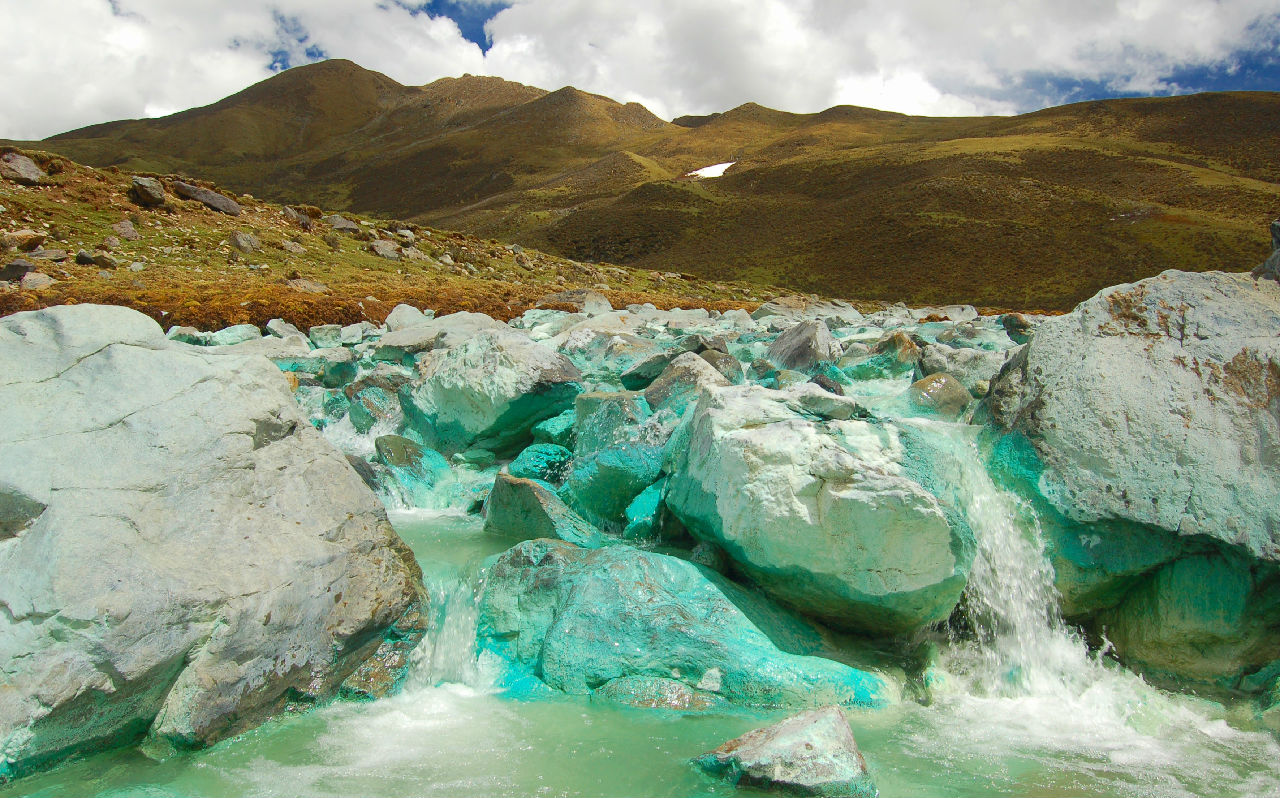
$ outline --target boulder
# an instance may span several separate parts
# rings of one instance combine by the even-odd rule
[[[155,207],[162,206],[166,200],[165,190],[160,182],[154,178],[138,176],[132,176],[128,194],[129,198],[138,205],[145,207]]]
[[[1280,466],[1274,453],[1280,449],[1280,337],[1280,284],[1239,274],[1166,272],[1154,278],[1104,290],[1069,314],[1044,320],[1029,343],[999,372],[984,403],[993,422],[1024,448],[1021,485],[1042,508],[1065,598],[1080,612],[1093,612],[1092,624],[1106,627],[1121,659],[1151,675],[1230,687],[1244,673],[1262,666],[1280,649],[1277,576],[1280,564]]]
[[[113,232],[121,239],[131,241],[138,241],[141,237],[130,219],[126,219],[112,225]]]
[[[807,795],[876,798],[878,792],[855,740],[844,712],[838,705],[805,711],[767,727],[754,730],[696,758],[693,762],[706,772],[723,778],[736,786],[745,786]]]
[[[668,409],[678,415],[692,402],[697,400],[699,391],[704,387],[729,385],[729,381],[706,360],[692,353],[684,353],[675,359],[645,390],[644,397],[652,410]]]
[[[323,217],[321,220],[330,225],[335,232],[352,233],[360,231],[360,226],[355,222],[339,214],[331,214],[333,215]]]
[[[298,328],[292,324],[280,318],[275,318],[268,321],[265,327],[267,334],[276,337],[284,339],[294,336],[302,337],[306,337],[304,333]]]
[[[309,327],[308,336],[314,347],[321,349],[328,349],[341,346],[341,326],[336,324],[326,324]]]
[[[12,232],[4,232],[3,237],[3,243],[6,248],[15,248],[24,252],[31,252],[39,249],[47,238],[47,234],[27,228],[23,228]]]
[[[29,157],[13,151],[0,155],[0,178],[8,179],[20,185],[31,186],[38,185],[48,177]]]
[[[743,367],[739,360],[726,352],[710,349],[699,352],[699,356],[705,360],[723,376],[731,384],[742,384],[745,379]]]
[[[949,420],[955,420],[962,417],[973,397],[961,382],[951,375],[939,372],[922,378],[910,386],[907,393],[909,401],[918,408],[929,411]]]
[[[973,554],[972,531],[950,519],[937,498],[908,474],[913,463],[894,425],[856,419],[823,421],[804,411],[799,395],[815,402],[825,391],[808,384],[805,393],[795,395],[754,386],[715,387],[704,393],[693,414],[688,443],[676,454],[665,503],[696,538],[721,545],[745,573],[774,598],[834,625],[877,635],[901,634],[947,618],[961,596]],[[826,393],[832,409],[856,410],[853,401]]]
[[[763,304],[750,315],[753,320],[767,319],[773,317],[796,321],[813,320],[830,321],[837,326],[847,326],[859,323],[863,320],[863,315],[849,304],[838,300],[832,301],[811,299],[803,296],[787,296],[774,299]]]
[[[40,272],[30,271],[22,275],[19,281],[20,288],[24,290],[35,291],[39,291],[54,285],[57,281],[48,275]]]
[[[407,420],[430,444],[447,452],[457,452],[477,443],[501,455],[527,443],[533,426],[568,409],[581,390],[579,370],[563,356],[513,331],[485,330],[452,347],[427,354],[420,364],[421,380],[400,391]]]
[[[413,306],[406,304],[398,304],[388,315],[385,320],[385,325],[388,331],[394,332],[419,325],[434,317],[434,312],[429,316]]]
[[[1045,319],[1029,344],[1002,369],[986,401],[996,425],[1026,435],[1044,462],[1044,496],[1065,515],[1077,520],[1125,519],[1188,536],[1205,535],[1240,547],[1259,558],[1280,562],[1280,461],[1280,419],[1275,412],[1280,396],[1280,284],[1243,275],[1212,272],[1194,274],[1170,271],[1140,282],[1105,289],[1067,315]]]
[[[518,539],[548,538],[561,540],[587,548],[595,548],[603,545],[604,539],[599,530],[576,514],[548,488],[538,481],[499,473],[485,505],[485,530],[490,533]]]
[[[694,689],[676,679],[650,676],[626,676],[612,680],[592,691],[592,699],[646,709],[664,709],[680,711],[702,711],[721,708],[726,703],[717,696]]]
[[[976,396],[985,395],[990,383],[1011,355],[1011,350],[995,351],[971,348],[958,348],[936,344],[925,344],[918,365],[918,374],[922,377],[944,372],[958,380],[970,392]]]
[[[401,260],[401,254],[399,245],[394,241],[382,239],[372,241],[368,244],[367,249],[374,254],[383,258],[395,261]]]
[[[382,336],[373,350],[373,360],[410,364],[417,355],[436,349],[446,349],[457,345],[484,331],[510,332],[510,328],[486,315],[464,311],[440,317],[434,317]]]
[[[799,323],[780,334],[770,346],[768,352],[768,358],[781,368],[803,371],[810,369],[822,361],[835,362],[841,357],[841,347],[833,338],[826,324],[820,321],[807,321]]]
[[[362,664],[414,646],[424,630],[420,571],[375,498],[348,463],[300,414],[284,376],[263,357],[216,356],[166,339],[155,321],[126,308],[77,305],[12,315],[0,321],[0,450],[0,573],[0,660],[5,663],[0,692],[0,780],[78,753],[127,743],[149,733],[158,745],[201,746],[259,724],[289,704],[326,699]]]
[[[558,484],[563,481],[574,453],[565,447],[549,443],[535,443],[524,449],[508,467],[508,473],[518,478],[538,480],[553,484]]]
[[[227,243],[233,248],[242,253],[249,254],[259,251],[261,248],[261,244],[259,240],[255,235],[237,230],[231,233],[227,239]]]
[[[535,301],[535,307],[539,308],[550,307],[560,309],[570,308],[573,312],[595,315],[612,312],[613,308],[607,297],[596,291],[589,289],[573,289],[544,296]]]
[[[878,673],[866,672],[813,654],[823,650],[818,632],[712,573],[681,559],[619,546],[587,550],[554,539],[522,542],[499,557],[489,569],[480,608],[480,632],[484,643],[512,661],[529,664],[546,684],[568,693],[587,694],[615,679],[631,676],[673,678],[690,687],[741,704],[772,706],[837,704],[865,707],[880,707],[898,700],[897,686]]]
[[[197,201],[211,209],[232,216],[239,216],[242,212],[241,206],[235,201],[216,191],[179,181],[172,181],[171,187],[175,194],[186,199]]]
[[[450,474],[449,464],[440,454],[409,439],[396,435],[383,435],[374,440],[376,459],[388,468],[392,475],[405,491],[405,498],[414,506],[429,506],[431,493],[438,483]]]
[[[1273,280],[1280,281],[1280,220],[1274,220],[1270,227],[1273,251],[1265,261],[1253,270],[1252,275],[1256,278],[1268,278]]]

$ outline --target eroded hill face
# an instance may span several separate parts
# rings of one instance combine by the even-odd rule
[[[795,115],[748,104],[721,114],[663,122],[643,108],[565,87],[551,93],[494,78],[467,76],[409,88],[345,61],[295,68],[214,105],[158,120],[113,123],[64,134],[40,145],[92,164],[198,174],[253,195],[392,216],[534,246],[577,260],[610,261],[649,269],[763,281],[847,297],[1065,310],[1105,285],[1147,277],[1167,268],[1248,270],[1267,255],[1266,223],[1280,213],[1280,156],[1273,135],[1280,126],[1280,94],[1253,92],[1083,103],[1010,118],[921,118],[851,107]],[[735,161],[724,177],[699,180],[682,177],[693,169]]]

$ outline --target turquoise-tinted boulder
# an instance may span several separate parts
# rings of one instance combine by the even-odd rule
[[[397,425],[402,417],[398,397],[379,386],[369,386],[354,393],[348,414],[354,428],[362,434],[368,433],[378,422],[393,426]]]
[[[625,524],[625,512],[630,504],[660,476],[664,448],[643,443],[621,443],[588,456],[576,458],[560,492],[561,496],[573,507],[597,525],[617,527]]]
[[[624,391],[620,392],[592,392],[581,394],[574,399],[574,454],[579,457],[586,457],[617,444],[634,440],[641,424],[653,414],[642,392]]]
[[[498,474],[485,505],[485,531],[517,539],[549,538],[562,540],[591,549],[603,545],[605,539],[598,529],[575,513],[556,496],[549,485],[530,479],[523,479],[507,474]]]
[[[723,386],[731,383],[706,360],[692,353],[685,353],[674,359],[666,369],[644,391],[645,400],[653,410],[666,409],[678,415],[697,399],[701,389],[706,386]]]
[[[518,478],[539,480],[553,484],[559,484],[564,480],[570,462],[573,458],[573,453],[565,447],[548,443],[535,443],[522,451],[508,467],[508,473]]]
[[[665,477],[646,488],[632,500],[625,510],[625,518],[626,524],[623,531],[623,538],[629,540],[648,540],[658,537],[660,530],[660,513],[663,507],[663,499],[667,481]]]
[[[574,397],[581,392],[580,373],[566,358],[514,331],[485,330],[449,348],[429,352],[420,364],[421,380],[399,391],[407,422],[433,447],[450,454],[477,445],[500,454],[516,450],[529,442],[533,425],[556,416],[572,406]]]
[[[571,408],[554,417],[538,423],[532,429],[532,435],[535,442],[555,444],[571,450],[575,447],[576,438],[575,424],[576,420],[575,409]]]
[[[886,422],[815,417],[813,409],[855,413],[856,403],[809,385],[786,393],[748,385],[707,389],[693,414],[687,444],[676,454],[665,503],[696,538],[717,544],[770,596],[828,623],[878,636],[905,633],[948,618],[965,586],[974,550],[972,532],[909,472],[914,461],[897,427]]]
[[[760,598],[750,618],[731,598],[738,589],[688,561],[620,546],[587,551],[560,541],[536,540],[523,542],[497,558],[489,568],[481,604],[480,635],[513,660],[531,664],[545,683],[567,693],[585,694],[623,676],[649,676],[675,679],[694,689],[738,703],[763,706],[836,704],[879,708],[898,700],[898,686],[882,674],[860,670],[822,657],[786,652],[762,630],[800,623]],[[795,651],[795,643],[819,637],[810,627],[808,638],[801,632],[779,637]]]
[[[1234,687],[1244,673],[1254,671],[1274,658],[1277,648],[1271,627],[1278,621],[1277,594],[1259,595],[1248,557],[1213,550],[1186,555],[1164,566],[1134,588],[1116,608],[1100,613],[1097,619],[1124,663],[1157,679]],[[1278,576],[1272,569],[1271,581]]]

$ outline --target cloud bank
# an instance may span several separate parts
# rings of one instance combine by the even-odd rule
[[[0,137],[34,139],[101,121],[163,114],[216,101],[285,67],[328,57],[345,57],[409,85],[466,73],[494,75],[549,89],[567,85],[646,105],[660,116],[709,113],[750,101],[801,113],[847,103],[915,114],[962,115],[1023,112],[1067,101],[1128,94],[1156,94],[1235,86],[1280,89],[1280,0],[1019,0],[705,0],[439,0],[427,4],[394,0],[275,0],[268,4],[245,0],[41,0],[0,2],[0,29],[10,32],[3,57],[6,99],[0,103]]]

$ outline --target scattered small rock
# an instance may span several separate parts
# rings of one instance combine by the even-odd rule
[[[120,267],[120,262],[106,252],[100,252],[92,256],[92,263],[104,269],[109,269],[113,270]]]
[[[97,249],[108,251],[112,251],[120,247],[122,242],[117,236],[108,236],[98,245]]]
[[[93,254],[86,250],[82,249],[77,252],[75,258],[75,262],[79,265],[93,265],[94,261],[94,257]]]
[[[287,252],[294,254],[301,255],[306,253],[306,249],[300,244],[291,240],[287,240],[281,243],[281,248]]]
[[[311,231],[313,224],[311,218],[307,215],[290,206],[285,206],[282,211],[282,214],[286,220],[297,225],[304,230]]]
[[[132,241],[140,240],[140,235],[131,221],[127,219],[112,225],[112,230],[122,239]]]
[[[354,222],[339,214],[335,214],[322,218],[321,220],[330,225],[334,231],[348,233],[353,233],[359,231],[360,227]]]
[[[237,250],[243,253],[248,254],[261,250],[261,244],[259,240],[255,235],[236,230],[228,236],[227,243]]]
[[[217,192],[180,181],[174,181],[171,186],[175,193],[184,198],[200,202],[210,209],[234,216],[239,216],[242,212],[242,208],[237,202]]]
[[[26,260],[20,259],[16,259],[0,270],[0,280],[5,281],[15,281],[20,280],[23,276],[29,272],[34,271],[34,265]]]
[[[132,176],[128,197],[137,204],[144,207],[156,207],[164,204],[166,198],[164,189],[161,183],[153,178],[138,176]]]
[[[20,286],[23,290],[37,291],[51,286],[58,281],[45,274],[40,272],[28,272],[21,277]]]

